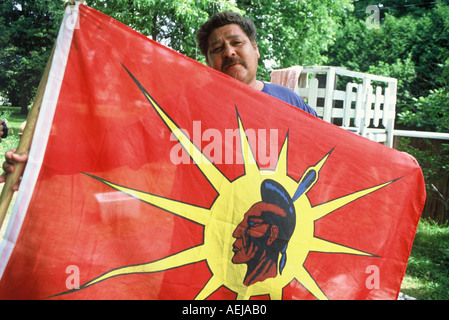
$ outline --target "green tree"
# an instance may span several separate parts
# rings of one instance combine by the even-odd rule
[[[416,32],[416,20],[411,17],[406,17],[399,19],[389,15],[386,15],[379,29],[371,29],[367,28],[365,20],[352,17],[348,17],[345,21],[343,26],[337,33],[337,40],[328,52],[329,64],[345,67],[350,70],[376,74],[384,76],[394,77],[398,79],[398,104],[399,108],[403,105],[409,103],[412,97],[411,93],[413,84],[416,77],[415,65],[411,54],[411,50]]]
[[[23,113],[25,113],[34,96],[45,66],[50,56],[64,12],[63,8],[64,0],[3,0],[0,4],[0,66],[0,94],[9,101],[11,105],[20,106]],[[190,57],[201,59],[197,53],[195,39],[195,31],[201,21],[205,21],[211,13],[221,10],[238,10],[233,1],[219,0],[115,0],[111,1],[101,0],[86,1],[86,4],[128,25],[134,29]]]
[[[329,64],[342,66],[355,71],[375,73],[381,75],[394,77],[398,79],[398,111],[413,102],[413,98],[418,98],[441,86],[438,80],[443,72],[442,57],[449,52],[449,30],[447,26],[449,19],[448,6],[444,4],[434,5],[423,2],[423,6],[412,6],[408,7],[391,0],[388,6],[384,3],[384,9],[381,15],[382,20],[378,29],[368,29],[366,23],[367,14],[359,2],[356,7],[355,14],[345,18],[341,28],[337,32],[337,40],[334,45],[330,47],[326,54],[329,59]]]
[[[63,13],[61,0],[38,0],[34,1],[18,0],[5,0],[0,3],[0,55],[0,94],[8,99],[11,104],[20,107],[22,113],[27,113],[27,108],[33,98],[35,93],[56,37],[58,27]]]
[[[119,0],[90,0],[85,4],[110,16],[151,38],[179,52],[204,63],[204,59],[197,49],[195,39],[196,29],[214,13],[223,10],[237,11],[252,18],[258,30],[258,41],[262,58],[260,62],[259,75],[265,80],[269,80],[271,68],[281,68],[295,65],[318,64],[326,62],[326,57],[321,54],[335,39],[336,30],[340,20],[352,7],[350,0],[319,0],[312,2],[300,0]],[[4,0],[0,6],[0,32],[2,36],[0,43],[0,93],[9,99],[11,104],[21,106],[25,112],[34,94],[51,51],[63,13],[62,6],[64,0]]]
[[[431,91],[427,96],[421,96],[417,98],[413,98],[413,102],[404,107],[401,113],[398,114],[399,122],[404,124],[414,129],[428,131],[449,133],[449,51],[445,58],[444,64],[442,64],[443,70],[442,74],[434,80],[441,86]]]
[[[320,0],[312,2],[293,0],[236,0],[232,1],[218,0],[161,0],[157,1],[145,0],[115,0],[111,1],[97,0],[88,2],[90,6],[128,25],[134,29],[169,47],[197,60],[204,62],[203,58],[197,49],[195,39],[196,30],[203,23],[215,12],[226,10],[236,11],[248,16],[254,21],[258,32],[258,42],[261,55],[259,66],[259,74],[263,79],[268,80],[271,67],[279,68],[302,64],[315,64],[323,62],[326,58],[320,54],[333,42],[335,33],[340,20],[351,7],[351,0]]]
[[[206,21],[210,15],[217,11],[228,10],[240,12],[234,1],[218,0],[93,0],[88,3],[91,7],[100,11],[110,16],[158,42],[163,44],[185,55],[197,60],[204,61],[196,47],[196,41],[195,39],[196,31],[200,24]]]

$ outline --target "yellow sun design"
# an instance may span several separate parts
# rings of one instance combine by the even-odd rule
[[[204,240],[202,245],[193,247],[156,261],[135,265],[126,266],[112,270],[82,285],[80,290],[113,277],[131,274],[160,272],[202,261],[206,261],[212,275],[206,284],[198,293],[195,299],[205,299],[221,287],[224,286],[237,294],[237,299],[248,299],[254,296],[269,295],[271,299],[282,299],[283,288],[295,279],[317,299],[327,299],[327,297],[304,266],[309,252],[340,253],[376,257],[372,254],[318,238],[314,236],[314,225],[315,221],[356,200],[390,184],[395,180],[371,187],[313,207],[306,194],[318,181],[320,171],[331,154],[331,151],[306,170],[298,182],[287,175],[288,134],[280,151],[277,164],[274,170],[261,170],[258,166],[246,137],[240,116],[237,115],[245,174],[230,182],[205,155],[192,142],[153,99],[131,73],[127,70],[157,113],[188,153],[198,168],[219,194],[210,208],[204,208],[136,190],[116,184],[95,176],[89,175],[114,189],[147,203],[189,220],[196,222],[204,227]],[[243,216],[253,204],[260,201],[260,185],[268,176],[280,184],[293,196],[300,185],[304,187],[299,196],[294,202],[297,223],[286,252],[288,258],[282,274],[247,286],[243,284],[247,265],[232,263],[233,252],[232,245],[235,239],[232,235],[236,227],[242,220]],[[311,180],[305,184],[305,179]]]

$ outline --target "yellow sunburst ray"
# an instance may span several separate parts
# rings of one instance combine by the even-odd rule
[[[88,282],[82,285],[78,289],[74,289],[48,297],[50,298],[75,292],[87,288],[100,282],[114,277],[134,274],[153,273],[172,269],[205,260],[202,253],[204,244],[199,246],[193,247],[162,259],[146,263],[126,266],[111,270]]]
[[[241,292],[238,292],[236,298],[236,300],[249,300],[251,296],[252,295],[248,295],[245,291],[245,293]]]
[[[320,300],[328,300],[328,298],[323,292],[316,282],[315,280],[304,267],[300,267],[296,273],[295,277],[300,284],[307,290],[316,298]]]
[[[195,298],[195,300],[204,300],[214,292],[220,287],[223,285],[223,280],[220,279],[216,276],[212,276]]]
[[[181,145],[188,153],[201,172],[205,175],[213,187],[217,190],[225,183],[230,183],[228,179],[219,171],[209,158],[204,155],[201,151],[168,115],[157,103],[139,82],[130,72],[125,66],[123,66],[142,92],[153,108],[157,113],[161,119],[177,139]]]
[[[314,206],[311,210],[312,215],[314,220],[317,220],[348,204],[358,199],[378,190],[398,180],[396,179],[391,181],[375,186],[355,192],[351,194],[335,199],[325,203]]]
[[[237,112],[240,139],[242,156],[245,169],[245,174],[252,176],[257,176],[261,173],[258,166],[252,149],[249,143],[248,138],[246,134],[240,117]]]
[[[364,256],[377,257],[377,256],[366,252],[355,249],[339,244],[329,241],[314,237],[309,241],[308,246],[308,250],[312,252],[331,253],[351,254],[356,255]]]
[[[85,173],[87,175],[105,184],[118,191],[120,191],[130,196],[149,204],[167,211],[174,214],[202,225],[207,225],[210,218],[210,213],[209,209],[163,197],[121,186],[98,177]]]
[[[273,288],[271,292],[270,293],[270,299],[273,300],[282,300],[282,296],[283,292],[282,288],[278,287],[280,288]]]
[[[237,295],[235,300],[250,300],[251,297],[260,296],[268,294],[271,300],[282,300],[283,292],[283,288],[280,286],[271,286],[273,285],[262,286],[254,285],[249,287],[243,286],[236,291]],[[267,290],[268,286],[270,288]]]
[[[181,252],[156,261],[151,262],[142,264],[126,266],[112,270],[98,277],[83,285],[81,288],[82,289],[97,283],[104,280],[117,276],[132,274],[151,273],[163,271],[179,267],[205,260],[201,253],[203,245],[201,245]]]

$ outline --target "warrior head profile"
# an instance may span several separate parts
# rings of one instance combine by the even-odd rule
[[[247,272],[243,283],[247,286],[266,279],[276,277],[278,273],[281,274],[287,259],[286,252],[289,241],[293,233],[296,222],[296,215],[294,205],[292,200],[285,188],[275,181],[266,178],[261,185],[261,195],[262,201],[254,204],[245,214],[243,219],[233,232],[233,237],[236,239],[233,245],[234,255],[232,259],[233,263],[238,264],[243,263],[247,264]]]

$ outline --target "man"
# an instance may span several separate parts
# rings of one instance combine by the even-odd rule
[[[209,66],[230,76],[248,85],[257,90],[261,91],[299,108],[315,116],[317,115],[315,111],[304,102],[302,98],[288,88],[278,85],[266,83],[256,79],[257,68],[260,55],[256,40],[256,30],[254,24],[249,18],[243,18],[240,14],[232,12],[227,11],[214,14],[207,22],[201,25],[197,33],[197,39],[198,45]]]

